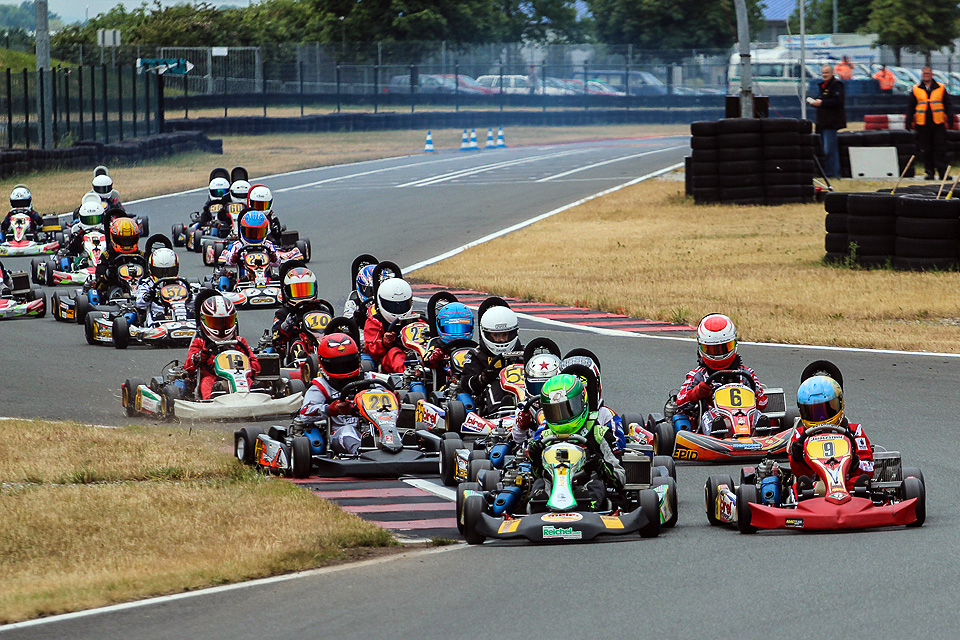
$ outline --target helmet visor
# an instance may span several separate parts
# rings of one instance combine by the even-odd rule
[[[815,424],[828,422],[836,418],[841,412],[841,398],[834,398],[823,402],[808,404],[799,404],[798,408],[801,419],[806,423]]]
[[[95,214],[87,214],[81,213],[79,217],[80,223],[86,227],[90,227],[102,224],[103,220],[103,214],[99,212]]]
[[[270,210],[272,204],[272,200],[251,200],[249,204],[251,209],[258,211],[264,212]]]
[[[540,395],[543,385],[549,378],[536,379],[528,377],[525,377],[525,388],[528,396],[532,396],[535,397]]]
[[[703,355],[713,358],[721,358],[730,354],[735,351],[737,343],[736,339],[731,341],[719,344],[700,344],[699,349]]]
[[[544,412],[544,417],[547,423],[552,424],[562,424],[568,422],[582,413],[584,409],[584,400],[582,395],[578,395],[561,402],[542,402],[542,408]]]
[[[224,316],[213,316],[206,314],[201,314],[202,322],[211,337],[218,339],[226,339],[232,337],[237,327],[237,318],[235,313]]]
[[[314,298],[316,296],[317,288],[317,284],[314,282],[295,282],[287,284],[288,296],[291,300],[305,300]]]
[[[360,365],[360,358],[358,353],[349,354],[330,358],[324,358],[321,363],[323,368],[326,373],[332,376],[341,377],[355,375],[359,373]]]
[[[473,330],[472,322],[468,319],[455,318],[442,322],[439,328],[441,333],[451,337],[468,336],[472,336]]]
[[[157,279],[168,278],[172,278],[177,276],[179,271],[177,264],[169,266],[151,266],[150,271],[153,277]]]
[[[392,315],[399,317],[409,312],[412,308],[412,299],[408,299],[406,300],[397,301],[385,300],[380,300],[381,304],[382,310]]]
[[[515,340],[518,336],[518,328],[505,331],[485,331],[484,334],[488,341],[494,344],[508,344]]]
[[[228,188],[212,188],[209,190],[212,198],[216,199],[220,199],[224,197],[228,192]]]
[[[28,197],[29,198],[23,198],[17,199],[11,198],[11,208],[16,209],[27,209],[31,208],[32,199]]]
[[[247,243],[260,243],[266,238],[268,230],[268,226],[264,224],[256,227],[252,227],[241,225],[241,234]]]
[[[101,185],[93,184],[93,190],[102,196],[109,194],[112,190],[112,184],[107,184]]]

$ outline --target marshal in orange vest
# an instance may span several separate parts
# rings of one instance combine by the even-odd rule
[[[917,101],[917,105],[914,120],[915,126],[924,126],[926,123],[926,115],[929,108],[932,115],[932,120],[934,124],[944,124],[946,121],[943,102],[945,91],[943,86],[939,85],[928,95],[925,89],[921,85],[916,85],[912,90]]]

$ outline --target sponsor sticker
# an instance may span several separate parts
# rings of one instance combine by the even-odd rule
[[[786,518],[785,522],[785,526],[789,528],[803,528],[804,522],[803,518]]]
[[[699,457],[699,452],[684,448],[678,447],[674,454],[674,458],[678,460],[695,460]]]
[[[176,330],[171,333],[171,338],[184,338],[192,336],[195,332],[191,330]]]
[[[620,518],[615,516],[599,516],[605,528],[610,529],[623,529],[624,525]]]
[[[582,514],[574,512],[567,512],[565,513],[549,513],[541,516],[541,520],[544,522],[554,522],[558,523],[579,521],[583,518]]]
[[[518,528],[521,522],[521,519],[512,519],[510,520],[506,520],[502,522],[498,529],[498,533],[502,534],[511,533],[515,532]]]
[[[571,527],[569,528],[557,527],[546,525],[542,527],[542,536],[544,540],[553,539],[574,540],[578,540],[582,538],[582,531],[575,530]]]
[[[255,297],[249,300],[250,304],[272,304],[274,301],[274,299],[269,297]]]
[[[755,442],[751,443],[739,444],[734,444],[733,447],[734,450],[759,450],[763,447],[760,443]]]

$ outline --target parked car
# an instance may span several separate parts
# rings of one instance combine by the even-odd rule
[[[427,74],[419,74],[417,78],[418,82],[415,87],[415,93],[445,94],[453,93],[457,90],[453,81],[439,75]],[[411,84],[410,75],[398,75],[392,77],[389,83],[383,89],[383,93],[411,93]]]
[[[508,94],[547,95],[569,95],[573,93],[565,87],[561,82],[559,87],[552,81],[557,79],[547,78],[546,82],[539,82],[533,88],[527,76],[516,74],[509,75],[484,75],[477,78],[477,82],[482,86],[492,89],[495,94],[500,92],[500,83],[502,77],[502,92]]]
[[[591,70],[587,74],[587,80],[597,80],[607,85],[617,91],[621,91],[625,94],[641,96],[652,96],[667,95],[668,91],[666,85],[650,72],[633,70],[629,71],[623,70]],[[580,71],[576,75],[582,79],[585,75]]]
[[[564,79],[565,84],[577,94],[617,96],[622,96],[626,95],[623,91],[618,91],[598,80],[588,80],[585,88],[585,82],[581,79]]]
[[[454,75],[456,74],[441,74],[441,77],[452,82],[457,82],[459,86],[459,92],[469,94],[493,94],[497,92],[492,88],[481,85],[476,79],[464,74]]]

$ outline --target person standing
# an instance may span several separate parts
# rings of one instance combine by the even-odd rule
[[[878,81],[879,86],[881,93],[887,94],[891,94],[896,82],[896,79],[892,71],[887,68],[886,65],[881,65],[881,68],[872,77]]]
[[[812,106],[817,108],[816,125],[816,131],[821,135],[826,166],[823,168],[827,178],[836,178],[840,176],[840,166],[838,144],[838,130],[846,128],[845,103],[845,96],[844,85],[834,74],[833,67],[827,64],[822,66],[821,71],[822,81],[819,85],[818,95],[814,98],[807,97],[807,102]]]
[[[953,113],[950,97],[945,88],[933,79],[933,71],[929,65],[922,68],[920,84],[914,86],[910,98],[905,120],[906,128],[915,130],[915,139],[918,153],[925,165],[925,180],[935,180],[935,170],[942,181],[946,177],[947,167],[945,156],[947,123],[952,121]]]
[[[853,76],[853,67],[849,60],[848,56],[843,56],[841,61],[837,63],[834,70],[837,76],[842,80],[851,80]]]

